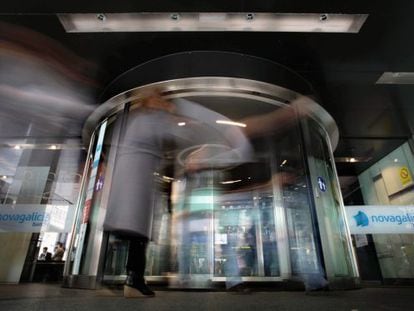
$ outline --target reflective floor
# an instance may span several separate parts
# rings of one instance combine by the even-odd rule
[[[0,310],[17,310],[21,311],[28,310],[69,310],[73,311],[82,310],[211,310],[318,310],[350,310],[411,310],[413,288],[366,288],[358,290],[319,292],[308,295],[303,292],[271,291],[252,291],[246,294],[240,294],[224,292],[200,291],[168,291],[158,288],[155,298],[147,298],[127,299],[123,298],[121,290],[104,288],[100,290],[79,290],[62,288],[56,284],[50,285],[34,283],[18,285],[0,285]]]

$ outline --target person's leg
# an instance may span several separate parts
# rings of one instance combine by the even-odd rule
[[[130,240],[129,247],[129,251],[127,263],[126,267],[128,271],[134,271],[138,277],[139,275],[143,280],[145,270],[146,260],[146,251],[148,240],[144,239],[135,238]]]
[[[156,294],[148,288],[145,282],[144,275],[145,271],[146,259],[146,250],[148,243],[148,239],[144,238],[134,238],[130,239],[129,250],[126,268],[128,275],[125,288],[124,295],[127,297],[136,297],[138,293],[137,291],[146,296],[153,296]]]

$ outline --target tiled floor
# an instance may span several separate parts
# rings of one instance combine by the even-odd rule
[[[369,310],[414,310],[414,288],[368,288],[357,290],[323,292],[307,296],[304,292],[271,291],[261,292],[256,291],[245,294],[238,294],[223,292],[172,291],[164,290],[157,291],[155,298],[147,298],[127,299],[123,298],[121,290],[102,289],[98,290],[83,290],[62,288],[58,285],[36,284],[22,284],[20,285],[0,285],[0,310],[5,311],[20,310],[54,310],[58,311],[97,310],[101,311],[106,310],[126,311],[131,310],[149,311],[168,310],[192,310],[199,311],[210,310],[214,311],[257,310],[261,311],[268,310],[331,310],[338,311],[345,310],[349,311],[354,310],[362,311]]]

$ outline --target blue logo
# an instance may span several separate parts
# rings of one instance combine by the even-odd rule
[[[42,224],[46,224],[48,223],[50,219],[50,215],[46,213],[32,212],[34,213],[28,214],[23,214],[25,213],[17,214],[0,214],[0,222],[14,222],[20,224],[22,224],[28,222],[32,222],[32,226],[42,226]]]
[[[367,215],[363,212],[362,211],[358,211],[358,213],[352,217],[355,219],[357,226],[359,226],[364,227],[369,225],[369,219]]]
[[[326,184],[323,178],[322,177],[318,177],[317,181],[319,189],[323,192],[324,192],[328,189],[327,188]]]

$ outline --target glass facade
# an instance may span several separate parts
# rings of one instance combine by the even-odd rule
[[[57,242],[61,242],[68,247],[82,175],[82,170],[86,153],[79,139],[74,138],[60,139],[38,138],[36,139],[4,139],[0,149],[0,160],[2,164],[0,168],[0,240],[3,246],[0,256],[0,282],[15,283],[22,281],[29,281],[48,280],[53,277],[55,281],[62,277],[63,267],[62,261],[59,267],[60,274],[55,276],[43,275],[41,267],[43,263],[37,259],[45,246],[52,257]],[[64,252],[63,261],[67,260],[68,252]]]
[[[383,214],[389,211],[393,214],[399,215],[404,210],[404,216],[409,217],[413,215],[412,205],[414,201],[412,190],[413,181],[412,178],[414,170],[414,159],[412,151],[409,144],[405,143],[358,176],[364,203],[374,212],[378,210],[378,214]],[[399,284],[403,284],[411,281],[414,277],[414,237],[412,228],[413,224],[412,220],[407,223],[396,224],[397,230],[386,225],[388,221],[384,220],[381,227],[376,231],[371,234],[360,234],[354,235],[354,238],[364,242],[356,244],[361,253],[361,259],[369,251],[368,247],[373,244],[375,257],[371,260],[377,262],[380,270],[375,279],[384,283]]]

